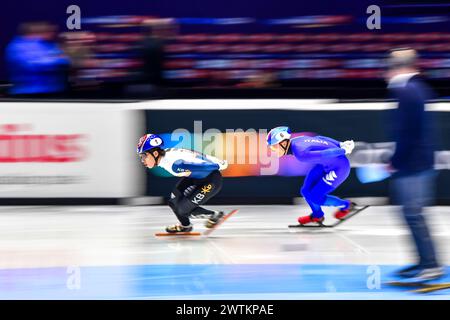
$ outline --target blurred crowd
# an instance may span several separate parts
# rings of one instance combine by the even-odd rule
[[[79,31],[59,32],[56,26],[47,22],[28,22],[20,25],[17,34],[6,47],[5,56],[10,85],[8,92],[11,96],[36,98],[41,97],[47,97],[52,98],[105,96],[112,97],[123,94],[127,90],[149,93],[164,85],[163,69],[164,61],[164,45],[176,32],[176,26],[171,19],[146,19],[139,22],[139,33],[133,33],[132,39],[126,39],[127,34],[114,33],[109,35],[90,31]],[[110,37],[107,42],[102,38]],[[113,41],[118,39],[122,41]]]
[[[342,31],[298,30],[296,21],[289,21],[284,30],[268,27],[270,21],[254,21],[251,26],[241,25],[238,30],[219,19],[166,18],[132,15],[116,16],[102,16],[83,19],[82,30],[60,32],[56,26],[48,22],[29,22],[20,24],[16,35],[9,42],[5,49],[6,66],[8,70],[8,94],[17,97],[112,98],[151,98],[165,92],[180,94],[189,94],[189,90],[207,94],[210,89],[233,89],[209,91],[219,95],[226,91],[225,96],[237,93],[242,95],[291,94],[298,98],[349,98],[354,99],[385,98],[384,74],[386,67],[386,54],[391,48],[410,47],[422,53],[418,66],[442,96],[450,95],[448,80],[450,76],[450,31],[429,32],[401,31],[385,33],[377,33],[366,31],[346,32]]]
[[[55,26],[42,22],[35,23],[25,23],[19,26],[19,33],[9,44],[6,49],[6,57],[9,74],[12,85],[10,93],[14,95],[40,95],[64,93],[67,89],[71,62],[68,56],[61,48],[56,41],[57,31]]]

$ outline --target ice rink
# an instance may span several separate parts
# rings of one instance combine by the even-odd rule
[[[164,206],[0,206],[0,299],[275,299],[450,299],[450,289],[424,295],[410,292],[406,289],[387,286],[385,282],[393,280],[392,271],[414,261],[414,252],[409,235],[395,206],[372,206],[336,228],[320,229],[288,229],[288,224],[294,224],[298,215],[307,213],[306,205],[286,206],[215,206],[227,211],[235,208],[240,210],[207,237],[175,237],[155,238],[154,233],[163,231],[165,225],[176,223],[175,218],[169,208]],[[428,220],[438,247],[438,252],[443,264],[450,266],[450,207],[432,207],[427,210]],[[203,220],[193,220],[196,231],[204,231]],[[449,277],[440,281],[450,282]]]

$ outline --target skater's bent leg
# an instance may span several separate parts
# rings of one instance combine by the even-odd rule
[[[186,226],[190,225],[189,215],[198,208],[197,204],[191,202],[190,197],[197,191],[198,187],[199,180],[185,177],[181,179],[176,185],[171,194],[171,198],[168,203],[172,210],[175,214],[182,225]],[[200,214],[201,210],[196,212]]]
[[[304,191],[305,192],[307,193],[312,190],[312,189],[322,178],[325,172],[323,166],[319,164],[317,164],[312,168],[306,176],[302,187],[302,195]]]
[[[327,195],[325,200],[323,206],[330,206],[337,207],[342,209],[346,209],[350,207],[351,202],[347,200],[341,199],[338,197],[330,195]]]
[[[181,195],[185,197],[187,197],[194,191],[196,187],[195,183],[195,179],[185,177],[180,180],[176,185],[174,189],[173,194],[177,195],[177,196]]]
[[[302,192],[303,197],[310,207],[312,211],[312,217],[315,218],[321,218],[324,216],[324,212],[322,211],[321,206],[316,204],[310,200],[310,195],[306,192]]]
[[[324,212],[322,211],[321,206],[315,203],[312,200],[311,192],[315,185],[315,184],[319,182],[323,176],[324,170],[322,165],[318,164],[318,165],[314,166],[311,170],[306,177],[303,185],[301,191],[303,197],[310,207],[312,211],[312,216],[315,218],[320,218],[324,216]]]
[[[173,190],[170,196],[170,200],[168,202],[169,206],[175,214],[177,218],[183,226],[190,226],[189,213],[195,207],[190,207],[188,203],[186,206],[186,201],[182,201],[187,197],[184,195],[189,193],[195,185],[193,183],[193,179],[187,178],[186,177],[179,180]]]
[[[350,165],[348,159],[344,157],[337,159],[336,166],[328,170],[319,183],[314,186],[318,189],[322,189],[319,191],[326,194],[325,198],[320,200],[324,200],[320,202],[322,206],[330,206],[337,207],[342,209],[346,209],[350,207],[351,202],[329,194],[335,190],[340,185],[346,180],[350,172]]]
[[[213,197],[221,190],[222,186],[222,177],[219,171],[214,171],[205,178],[200,180],[197,180],[195,189],[186,197],[190,202],[193,206],[192,210],[189,213],[189,215],[194,216],[212,215],[216,212],[201,207],[199,206],[204,204]]]
[[[196,206],[191,203],[188,198],[182,197],[176,197],[171,199],[170,199],[168,203],[170,207],[175,214],[178,219],[183,226],[189,226],[190,222],[189,217],[190,213]]]
[[[313,211],[313,215],[311,215],[315,218],[320,218],[324,216],[324,214],[321,208],[321,206],[325,206],[327,204],[325,204],[328,198],[328,193],[334,190],[335,189],[331,186],[322,181],[319,181],[312,189],[311,191],[306,193],[305,199],[307,199],[308,203],[312,203],[313,205],[314,206],[319,208],[319,210]]]
[[[214,211],[206,209],[202,207],[197,207],[193,209],[190,214],[192,216],[198,217],[199,216],[209,216],[214,214]]]
[[[191,213],[192,215],[199,214],[206,212],[214,213],[215,212],[199,207],[206,203],[217,194],[221,190],[222,186],[222,177],[219,171],[214,171],[203,179],[197,181],[195,190],[187,197],[190,201],[195,207]]]

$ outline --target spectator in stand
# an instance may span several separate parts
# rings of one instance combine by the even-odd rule
[[[165,48],[166,42],[170,40],[176,33],[176,28],[173,19],[150,19],[143,21],[142,26],[144,30],[144,35],[141,50],[142,62],[143,60],[142,78],[143,82],[158,86],[163,86],[164,82],[163,74],[165,57]]]
[[[5,55],[12,87],[9,93],[16,96],[35,97],[54,97],[61,96],[66,90],[68,69],[70,62],[60,49],[55,41],[56,31],[56,27],[45,22],[31,22],[20,25],[19,30],[19,35],[14,38],[7,46]]]
[[[96,38],[94,33],[85,31],[76,32],[73,31],[69,32],[61,33],[62,47],[63,51],[69,58],[71,62],[71,66],[69,76],[70,89],[74,92],[98,90],[101,81],[97,78],[99,73],[98,69],[100,62],[95,56],[94,48],[96,44]]]

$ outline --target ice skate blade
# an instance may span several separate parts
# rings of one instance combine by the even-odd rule
[[[236,209],[224,215],[220,221],[210,228],[209,228],[205,231],[204,231],[203,235],[207,236],[209,235],[215,230],[224,222],[233,215],[238,212],[238,209]]]
[[[337,226],[350,219],[356,215],[369,207],[369,204],[365,206],[354,209],[356,210],[350,214],[350,215],[343,219],[339,220],[333,224],[329,225],[321,223],[314,224],[308,225],[303,225],[299,224],[295,225],[290,225],[287,227],[292,228],[332,228]]]
[[[333,225],[317,224],[310,224],[306,225],[299,224],[295,225],[290,225],[287,227],[292,228],[329,228],[333,227]]]
[[[170,236],[199,236],[202,234],[199,232],[181,232],[173,233],[164,232],[160,233],[155,233],[155,236],[159,237]]]
[[[411,282],[405,281],[393,281],[385,283],[388,285],[401,288],[413,289],[415,290],[409,290],[409,292],[418,293],[431,293],[436,291],[450,289],[450,283],[432,283],[415,281]]]

